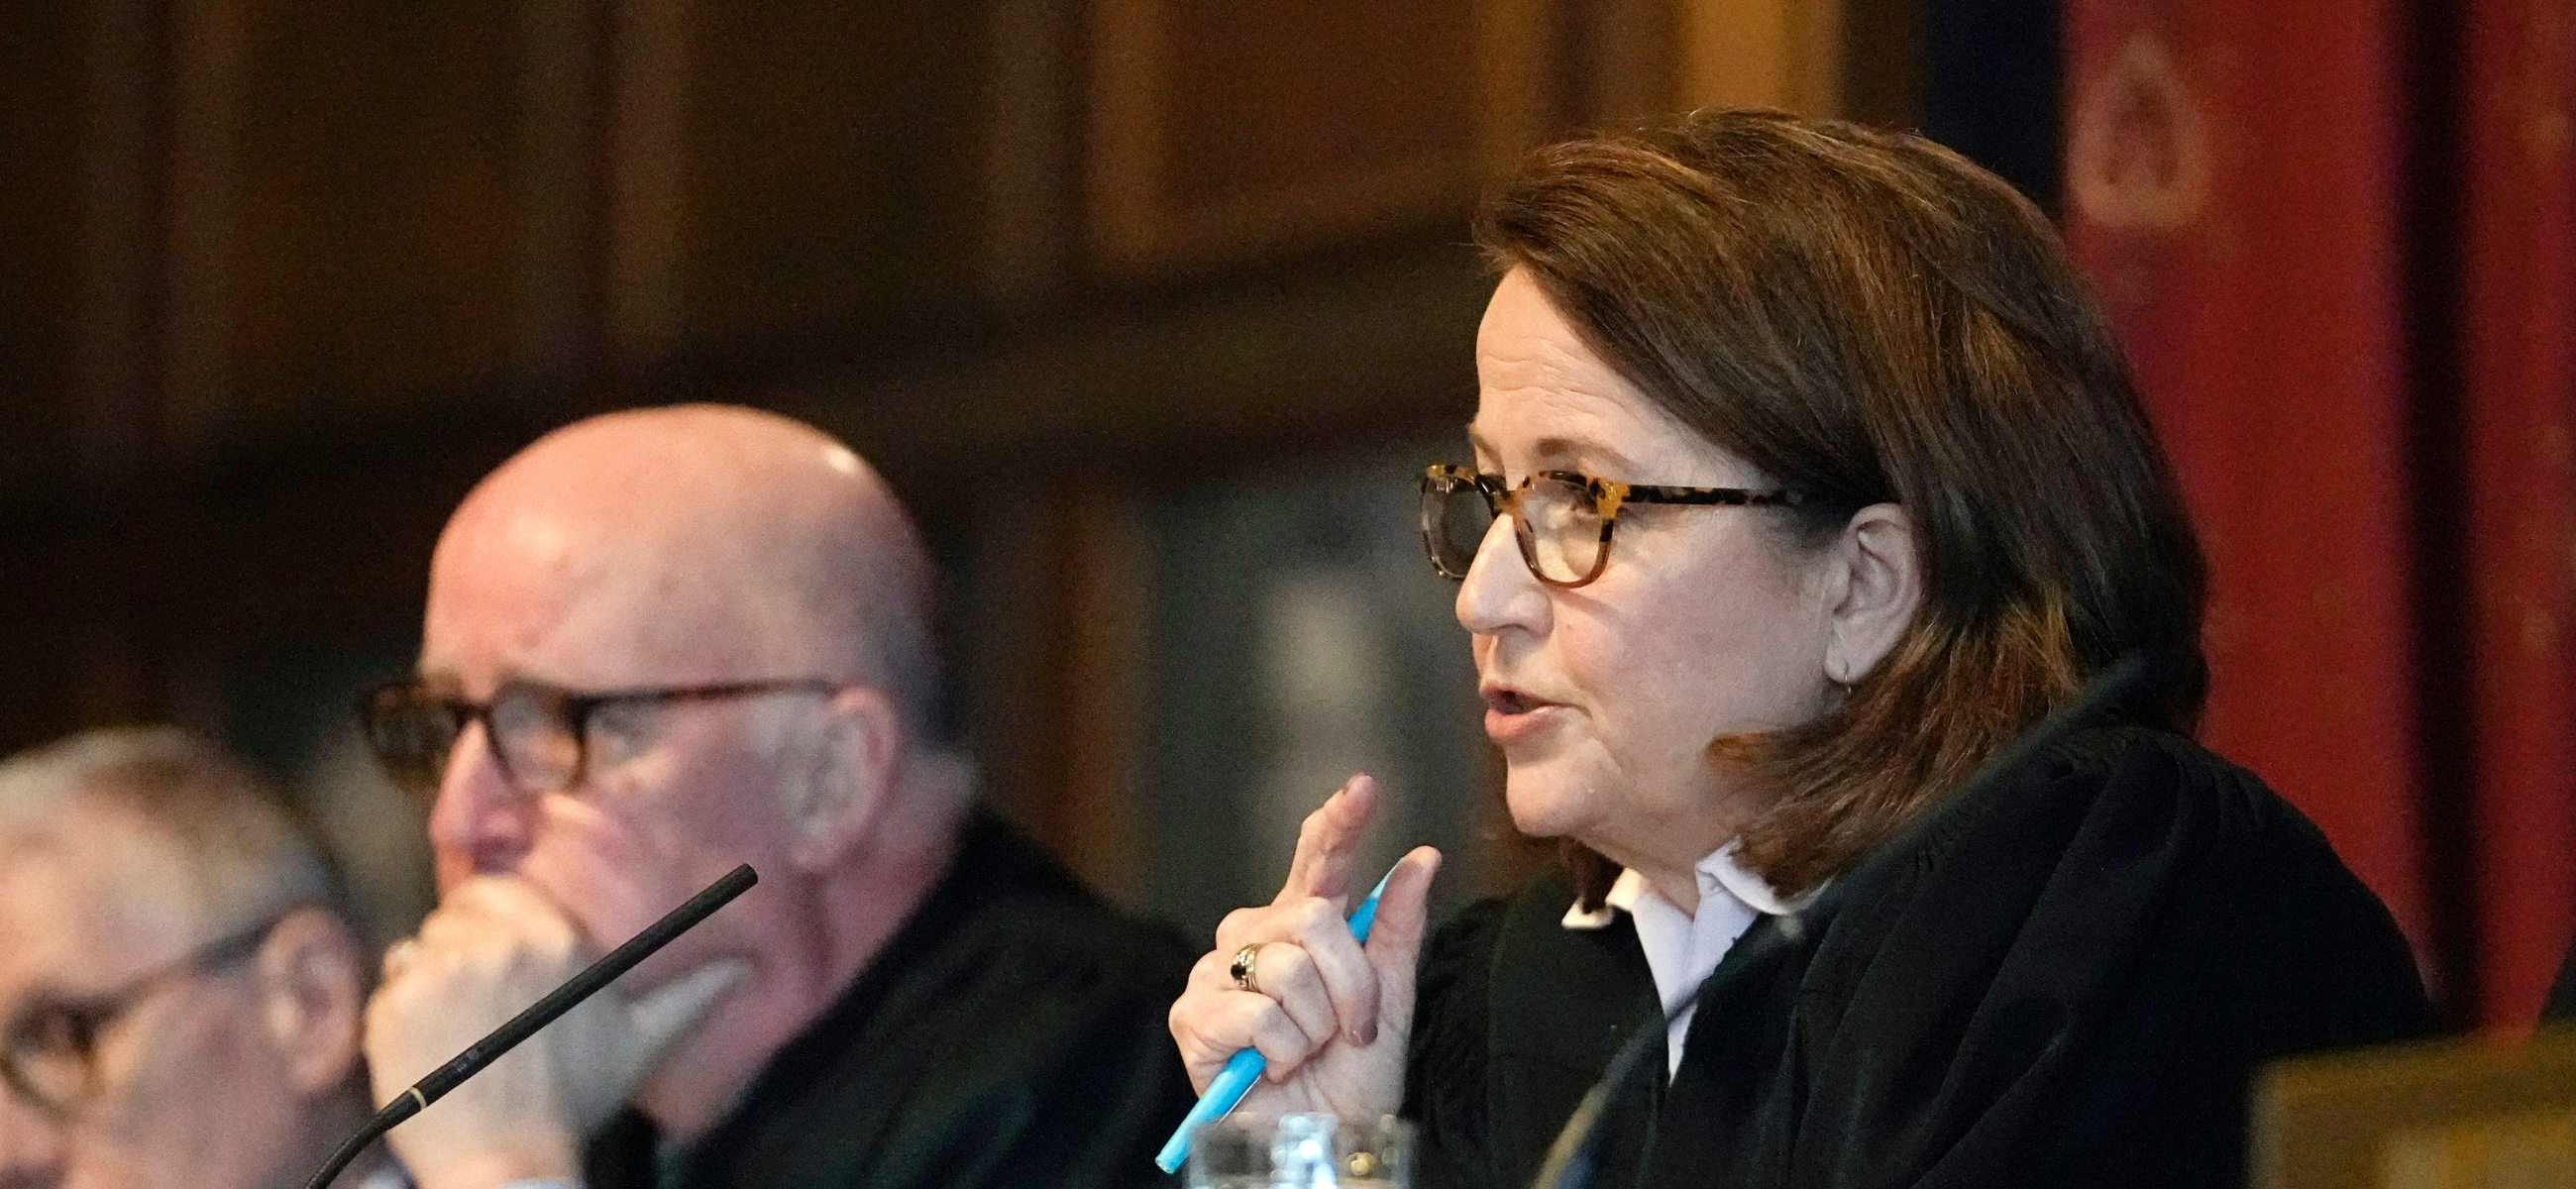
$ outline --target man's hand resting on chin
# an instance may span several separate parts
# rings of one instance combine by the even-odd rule
[[[633,973],[564,1015],[388,1135],[388,1141],[421,1189],[489,1189],[530,1178],[578,1182],[582,1140],[625,1102],[660,1057],[750,970],[731,961],[709,964],[630,999],[622,993]],[[396,944],[386,955],[383,984],[368,1005],[364,1037],[376,1102],[383,1104],[585,967],[598,953],[558,905],[517,876],[477,876],[455,885],[413,938]]]

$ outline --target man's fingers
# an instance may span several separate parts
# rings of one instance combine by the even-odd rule
[[[476,875],[460,882],[442,897],[439,908],[455,912],[509,918],[536,915],[560,917],[561,911],[528,880],[519,875]]]
[[[692,1028],[716,1002],[750,976],[750,964],[737,960],[714,961],[654,990],[628,1005],[629,1014],[648,1067]]]
[[[579,928],[561,908],[527,880],[513,876],[478,876],[462,882],[446,893],[437,909],[424,920],[419,935],[424,944],[436,948],[471,944],[504,937],[519,938],[563,951],[587,948]]]
[[[1276,904],[1313,896],[1339,900],[1346,897],[1357,841],[1374,813],[1378,789],[1373,778],[1365,774],[1356,774],[1304,820],[1291,867]]]
[[[384,954],[382,961],[382,982],[389,983],[399,980],[417,960],[423,944],[417,938],[405,937],[393,943]]]

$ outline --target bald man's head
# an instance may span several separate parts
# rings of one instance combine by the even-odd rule
[[[971,771],[926,732],[938,683],[927,628],[932,572],[916,532],[881,480],[843,445],[796,421],[744,409],[692,405],[595,417],[544,437],[472,491],[446,528],[433,559],[419,676],[370,698],[370,735],[382,755],[432,793],[428,830],[444,905],[475,879],[500,880],[543,903],[597,949],[617,944],[741,863],[760,872],[760,885],[638,966],[627,982],[648,990],[720,965],[749,972],[639,1091],[656,1118],[697,1118],[826,1005],[941,872],[972,799]]]
[[[897,706],[911,731],[926,732],[933,719],[939,679],[930,636],[931,567],[914,526],[876,473],[839,441],[794,420],[745,408],[701,405],[630,411],[592,418],[550,434],[508,461],[472,492],[448,525],[434,555],[427,628],[432,641],[472,642],[480,654],[524,657],[539,678],[578,689],[816,677],[875,685]]]

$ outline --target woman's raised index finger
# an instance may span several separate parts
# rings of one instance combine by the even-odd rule
[[[1288,876],[1274,903],[1286,903],[1312,896],[1346,902],[1359,839],[1374,814],[1377,789],[1374,779],[1363,772],[1355,775],[1304,820]]]

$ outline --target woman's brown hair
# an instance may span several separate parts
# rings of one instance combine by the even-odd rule
[[[1767,112],[1717,111],[1637,136],[1555,145],[1481,211],[1476,238],[1502,269],[1523,268],[1604,361],[1667,412],[1779,484],[1823,497],[1813,506],[1768,513],[1793,549],[1829,542],[1861,506],[1894,502],[1911,514],[1924,575],[1924,603],[1896,646],[1823,718],[1795,729],[1719,739],[1712,745],[1771,786],[1777,801],[1743,834],[1740,860],[1786,893],[1810,887],[1875,847],[2106,666],[2143,651],[2162,675],[2152,693],[2123,708],[2133,722],[2190,734],[2207,685],[2199,639],[2205,574],[2194,533],[2106,322],[2045,216],[2002,181],[1922,138]],[[1607,889],[1606,862],[1574,849],[1587,902]]]

